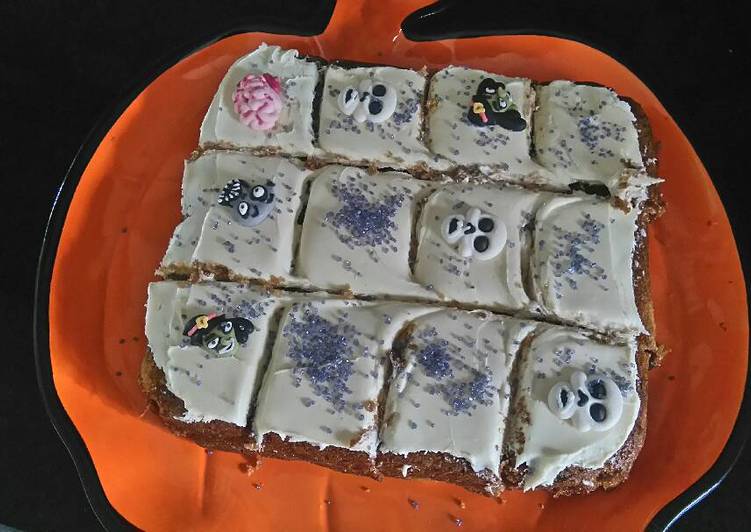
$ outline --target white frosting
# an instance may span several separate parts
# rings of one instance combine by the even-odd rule
[[[241,426],[246,426],[249,406],[254,388],[250,385],[255,370],[234,357],[207,360],[207,354],[202,348],[193,346],[170,346],[167,351],[168,367],[166,374],[167,388],[185,403],[186,412],[180,419],[187,422],[200,422],[218,419]]]
[[[445,300],[481,305],[512,311],[524,309],[529,305],[530,299],[524,288],[524,273],[528,259],[530,242],[529,231],[537,205],[549,195],[530,192],[518,188],[481,185],[456,184],[446,186],[433,193],[423,208],[418,231],[419,237],[415,268],[415,279],[423,285],[430,286]],[[505,226],[506,242],[498,255],[488,260],[482,260],[478,257],[463,257],[460,248],[448,242],[442,234],[442,225],[448,216],[464,213],[469,208],[477,208],[483,213],[495,217],[494,226]],[[486,237],[492,240],[501,236],[492,233]],[[472,236],[481,234],[479,228]]]
[[[192,262],[193,253],[199,237],[201,233],[205,213],[193,215],[185,217],[175,228],[169,242],[167,249],[159,268],[166,269],[173,267],[189,268]]]
[[[530,158],[531,117],[535,96],[530,80],[521,78],[511,78],[483,71],[461,67],[450,66],[439,71],[431,78],[429,94],[428,144],[432,153],[449,160],[456,166],[479,166],[483,171],[496,173],[499,177],[508,179],[540,181],[544,175],[547,181],[551,176]],[[472,124],[467,117],[479,84],[486,77],[504,83],[516,108],[528,124],[523,131],[511,131],[498,125],[477,126]]]
[[[273,157],[259,158],[240,153],[219,151],[207,153],[196,160],[185,163],[182,204],[184,220],[175,230],[162,263],[163,267],[174,265],[188,266],[195,262],[225,266],[234,274],[247,278],[268,280],[273,276],[289,280],[293,278],[291,271],[296,234],[299,229],[297,221],[302,204],[301,197],[305,180],[310,173],[294,161]],[[251,185],[273,183],[274,200],[272,213],[258,225],[249,228],[234,221],[232,207],[217,205],[217,195],[230,179],[242,179]]]
[[[400,168],[408,168],[429,160],[431,156],[422,141],[423,108],[426,80],[423,74],[410,70],[391,67],[363,67],[347,69],[331,65],[327,70],[320,109],[319,140],[320,148],[329,156],[339,157],[344,161],[363,161],[367,164]],[[359,88],[361,82],[368,79],[385,84],[396,92],[397,100],[395,112],[382,122],[367,120],[361,123],[356,120],[354,113],[350,116],[344,113],[340,107],[340,95],[349,87]]]
[[[663,181],[662,179],[649,176],[640,169],[625,169],[623,172],[623,177],[620,183],[610,190],[612,195],[622,200],[624,207],[628,209],[635,208],[639,208],[643,203],[649,199],[649,191],[650,187]]]
[[[524,337],[534,328],[534,324],[478,312],[440,310],[415,320],[408,346],[394,369],[394,375],[389,388],[381,433],[382,443],[379,451],[406,455],[412,452],[428,451],[445,453],[467,460],[475,472],[484,471],[497,478],[499,474],[503,437],[509,403],[510,386],[509,377],[516,353]]]
[[[621,100],[616,93],[607,88],[576,84],[569,81],[553,81],[548,85],[538,86],[538,106],[534,116],[534,139],[539,162],[561,179],[569,183],[581,181],[604,184],[614,195],[621,195],[623,185],[620,181],[622,177],[635,178],[642,174],[644,166],[640,150],[634,115],[628,103]],[[629,172],[630,168],[639,170]]]
[[[428,184],[401,173],[384,173],[370,176],[364,169],[348,167],[330,166],[323,169],[313,182],[305,215],[297,264],[297,274],[309,280],[312,285],[325,290],[351,289],[355,294],[370,295],[391,295],[433,297],[432,293],[412,281],[409,263],[412,225],[419,196],[429,193]]]
[[[592,469],[599,468],[622,447],[636,423],[641,401],[636,391],[637,371],[635,359],[636,347],[634,342],[621,346],[609,346],[592,341],[577,330],[551,326],[534,338],[522,360],[518,385],[517,398],[526,415],[514,418],[513,434],[523,434],[523,442],[512,442],[516,453],[516,467],[526,464],[529,468],[524,481],[525,490],[552,484],[559,473],[571,465]],[[571,419],[560,419],[548,407],[548,393],[560,381],[567,382],[575,371],[606,376],[617,384],[623,399],[620,417],[610,429],[603,431],[581,431]]]
[[[607,201],[578,196],[552,197],[538,210],[535,226],[532,274],[535,296],[543,311],[565,321],[604,331],[645,333],[636,305],[633,278],[633,260],[636,244],[635,234],[638,211],[634,208],[627,214],[615,208]]]
[[[179,311],[184,305],[190,290],[176,282],[157,282],[148,284],[148,295],[146,307],[145,333],[154,362],[158,368],[164,371],[168,365],[167,352],[170,345],[180,345],[182,341],[182,330],[179,326],[178,322],[180,318]]]
[[[249,409],[258,388],[267,356],[267,344],[273,336],[274,323],[273,318],[274,309],[285,300],[233,283],[213,283],[182,285],[172,282],[150,283],[147,306],[146,335],[155,363],[165,374],[167,388],[183,401],[186,411],[180,419],[187,422],[220,420],[246,427]],[[190,345],[188,337],[183,334],[186,323],[193,317],[208,313],[225,314],[227,318],[247,318],[255,328],[245,344],[239,344],[235,354],[221,357],[199,346]]]
[[[395,303],[374,304],[349,300],[328,300],[298,303],[290,306],[282,319],[267,372],[260,393],[253,426],[261,444],[264,435],[273,432],[290,441],[307,442],[322,448],[333,446],[364,452],[374,458],[378,444],[377,417],[379,395],[384,385],[386,361],[394,338],[406,321],[429,310],[425,308]]]
[[[226,144],[239,148],[274,148],[293,155],[308,155],[314,151],[313,110],[315,91],[318,80],[318,67],[315,63],[299,58],[297,50],[285,50],[279,47],[262,44],[259,48],[236,61],[225,75],[202,123],[199,142],[203,146],[207,145]],[[268,73],[279,78],[282,89],[282,111],[274,128],[265,131],[254,130],[242,123],[234,109],[233,95],[238,82],[247,75]]]

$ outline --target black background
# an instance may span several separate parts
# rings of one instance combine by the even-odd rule
[[[85,498],[71,460],[46,417],[35,383],[31,338],[34,271],[48,212],[56,190],[80,144],[99,116],[161,58],[203,36],[244,22],[264,18],[278,25],[285,21],[306,34],[319,30],[327,9],[307,0],[288,0],[197,3],[144,0],[114,3],[90,0],[0,1],[0,178],[3,188],[0,257],[0,318],[3,322],[0,376],[0,523],[27,530],[97,530],[98,523]],[[595,44],[620,59],[651,87],[697,149],[724,201],[748,272],[749,242],[746,184],[750,177],[745,150],[750,111],[748,89],[739,82],[747,75],[749,30],[740,10],[721,2],[687,2],[675,5],[653,2],[572,1],[560,2],[466,2],[446,15],[433,18],[434,29],[441,33],[470,29],[479,30],[538,29],[572,34]],[[750,528],[748,452],[721,486],[677,525],[676,530],[730,530]],[[378,10],[379,1],[374,0],[368,9]]]

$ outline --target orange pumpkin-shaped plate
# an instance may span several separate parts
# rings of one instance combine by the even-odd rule
[[[41,258],[37,290],[36,341],[40,385],[52,419],[75,459],[92,505],[107,528],[134,527],[150,530],[454,530],[460,522],[466,530],[542,530],[662,528],[722,478],[739,452],[745,434],[736,432],[722,457],[738,414],[746,383],[748,348],[748,317],[744,281],[730,225],[709,176],[683,133],[649,89],[622,64],[594,48],[573,40],[541,35],[510,35],[422,42],[409,41],[399,30],[399,24],[420,2],[383,0],[366,14],[363,0],[340,2],[324,34],[313,37],[234,32],[179,59],[144,86],[93,133],[72,166],[56,202]],[[143,331],[146,290],[180,215],[180,186],[183,161],[197,145],[199,124],[229,64],[264,41],[328,59],[347,59],[417,68],[459,64],[540,80],[565,79],[595,81],[641,103],[649,116],[660,150],[660,171],[668,212],[650,227],[651,272],[659,342],[672,349],[662,366],[650,373],[647,441],[627,482],[613,491],[554,500],[543,492],[505,492],[501,501],[471,494],[449,484],[388,478],[382,482],[332,472],[312,465],[268,459],[251,476],[241,468],[242,459],[234,454],[208,452],[171,434],[145,408],[146,402],[136,382],[146,345]]]

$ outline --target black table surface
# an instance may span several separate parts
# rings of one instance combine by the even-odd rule
[[[98,522],[86,500],[72,462],[46,416],[35,382],[31,337],[34,272],[46,220],[54,194],[78,148],[99,116],[161,58],[212,31],[263,15],[311,33],[326,9],[309,0],[188,2],[140,0],[113,2],[86,0],[6,0],[0,3],[0,182],[6,191],[0,252],[0,318],[3,322],[3,365],[0,371],[0,523],[24,530],[97,530]],[[576,35],[613,53],[649,85],[688,136],[709,171],[728,211],[746,268],[749,264],[749,227],[747,183],[751,178],[743,147],[748,138],[749,96],[740,81],[748,74],[749,30],[740,9],[722,2],[686,2],[673,6],[656,2],[614,2],[592,1],[544,2],[527,0],[519,2],[489,2],[484,7],[468,2],[435,22],[443,32],[466,29],[545,29]],[[751,528],[749,455],[747,451],[722,485],[676,525],[676,530],[731,530]],[[373,0],[370,9],[379,9],[380,1]]]

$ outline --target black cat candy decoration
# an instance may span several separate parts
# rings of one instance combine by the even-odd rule
[[[506,89],[505,83],[489,78],[484,78],[479,84],[475,94],[472,98],[472,105],[468,112],[468,119],[473,125],[481,127],[485,126],[496,125],[511,131],[523,131],[527,126],[527,122],[520,114],[512,100],[511,95]]]

